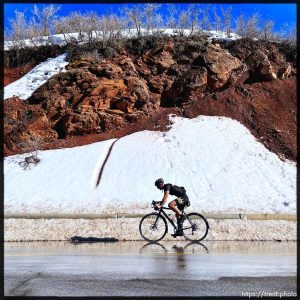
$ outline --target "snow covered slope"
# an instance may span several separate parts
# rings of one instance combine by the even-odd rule
[[[35,47],[38,45],[62,45],[60,46],[66,45],[66,40],[69,42],[74,39],[80,42],[80,37],[79,33],[75,32],[66,34],[66,39],[65,38],[63,34],[58,34],[52,35],[48,37],[46,36],[42,36],[35,39],[34,43],[28,39],[22,42],[28,47]],[[209,35],[209,39],[235,40],[241,38],[238,34],[232,32],[229,38],[226,33],[222,31],[217,32],[215,31],[208,31],[204,30],[204,32]],[[137,31],[138,30],[134,29],[129,30],[122,30],[121,34],[125,37],[137,37]],[[180,34],[174,29],[170,28],[164,29],[166,28],[158,30],[161,32],[168,35],[176,35]],[[16,46],[16,43],[9,41],[4,41],[4,50],[8,50],[11,48]],[[103,35],[100,30],[97,34],[94,30],[92,33],[93,37],[98,38]],[[152,33],[143,27],[141,30],[141,35],[146,35]],[[187,36],[191,34],[191,30],[187,29],[183,29],[182,33]],[[87,36],[80,44],[86,43],[88,40]],[[156,31],[152,32],[155,34]],[[196,30],[193,32],[197,32]]]
[[[20,79],[4,87],[4,99],[10,98],[15,96],[21,99],[25,100],[31,96],[34,91],[48,80],[52,76],[61,72],[65,72],[65,66],[69,63],[65,61],[67,54],[63,54],[55,58],[50,58],[43,62],[38,65]]]
[[[41,162],[29,170],[23,170],[18,164],[26,155],[9,156],[4,161],[5,197],[5,213],[41,212],[45,213],[88,212],[92,213],[117,212],[144,213],[149,212],[151,200],[161,200],[163,194],[155,188],[154,181],[161,176],[168,182],[185,187],[192,204],[186,211],[217,212],[249,212],[270,213],[275,212],[296,213],[296,164],[289,161],[282,162],[274,153],[269,151],[251,135],[250,131],[237,121],[228,118],[200,116],[193,119],[171,117],[173,122],[172,127],[167,133],[144,131],[132,134],[116,141],[108,158],[100,183],[96,186],[98,174],[111,145],[116,140],[109,140],[75,148],[41,151],[39,155]]]

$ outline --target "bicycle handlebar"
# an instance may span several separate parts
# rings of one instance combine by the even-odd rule
[[[152,207],[156,210],[158,210],[157,206],[155,206],[161,202],[159,201],[154,201],[153,199],[152,203]]]
[[[152,207],[156,210],[157,210],[159,209],[155,206],[158,204],[161,204],[161,201],[154,201],[153,199],[152,203]],[[170,208],[168,207],[161,207],[161,209],[165,209],[170,210]]]
[[[154,201],[153,199],[152,204],[153,205],[160,204],[162,202],[160,201]]]

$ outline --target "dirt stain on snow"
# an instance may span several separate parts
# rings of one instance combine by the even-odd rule
[[[109,148],[105,158],[100,169],[97,180],[96,185],[96,187],[99,186],[104,170],[106,164],[108,160],[114,146],[114,144],[120,139],[115,139],[117,140],[113,141]]]

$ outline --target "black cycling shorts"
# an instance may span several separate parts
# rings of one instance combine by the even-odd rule
[[[189,206],[189,199],[187,195],[184,195],[184,196],[176,198],[175,201],[179,210],[183,210],[185,206]]]

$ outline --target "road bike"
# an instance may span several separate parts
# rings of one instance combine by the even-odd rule
[[[139,226],[139,231],[141,235],[146,241],[153,242],[157,242],[163,239],[168,231],[167,219],[173,227],[174,233],[178,230],[177,226],[165,211],[171,209],[166,207],[161,207],[159,210],[156,205],[161,202],[152,201],[151,205],[154,209],[160,211],[150,213],[142,217]],[[195,212],[186,214],[182,209],[183,216],[182,227],[183,235],[187,240],[192,241],[201,241],[206,237],[208,232],[209,226],[208,222],[204,216],[200,214]]]

